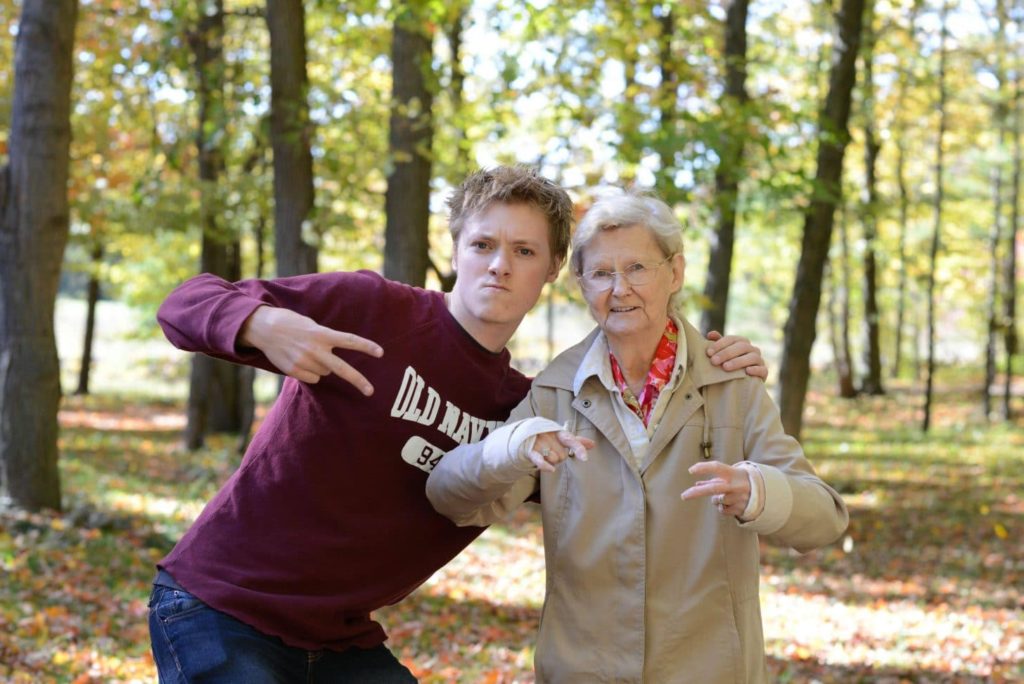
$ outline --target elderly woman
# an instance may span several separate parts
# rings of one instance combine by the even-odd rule
[[[534,663],[539,682],[764,682],[767,678],[759,603],[759,535],[803,552],[836,540],[847,527],[848,513],[839,495],[815,475],[798,442],[784,433],[777,410],[760,380],[711,366],[700,334],[677,312],[685,267],[680,226],[668,206],[654,198],[625,194],[600,200],[586,214],[574,237],[572,266],[598,329],[554,360],[534,381],[530,392],[505,425],[482,442],[448,452],[429,478],[426,492],[436,509],[461,525],[488,525],[538,492],[541,501],[547,571],[547,591]]]

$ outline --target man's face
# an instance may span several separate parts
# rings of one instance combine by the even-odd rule
[[[450,309],[460,324],[486,347],[496,350],[504,346],[524,316],[536,304],[545,284],[556,279],[560,264],[553,260],[550,244],[548,223],[544,213],[530,205],[496,203],[467,219],[455,247],[452,264],[458,274],[451,298]]]

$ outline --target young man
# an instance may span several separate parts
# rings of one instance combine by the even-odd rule
[[[571,200],[561,188],[527,169],[503,167],[470,175],[449,202],[457,282],[449,295],[396,284],[368,271],[316,274],[276,280],[232,283],[204,274],[180,286],[162,305],[158,317],[168,339],[178,347],[290,375],[239,467],[172,551],[160,564],[150,603],[150,633],[161,681],[310,681],[407,682],[416,681],[383,644],[386,635],[369,613],[405,597],[470,543],[482,529],[459,528],[435,512],[423,493],[427,475],[449,448],[480,439],[499,426],[528,391],[529,380],[510,367],[506,343],[565,260],[572,214]],[[713,346],[720,359],[760,377],[766,373],[758,351],[743,339],[725,338]]]

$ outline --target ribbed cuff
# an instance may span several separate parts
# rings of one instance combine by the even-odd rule
[[[764,483],[764,498],[762,511],[756,518],[748,522],[741,522],[740,526],[760,534],[770,535],[783,527],[791,515],[793,506],[793,497],[792,490],[785,474],[777,468],[763,464],[750,463],[755,466]]]
[[[764,491],[764,483],[756,464],[744,460],[736,465],[745,470],[747,474],[750,488],[750,494],[747,505],[744,510],[738,517],[743,522],[750,522],[758,518],[763,511]]]

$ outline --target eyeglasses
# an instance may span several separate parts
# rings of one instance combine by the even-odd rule
[[[652,280],[657,270],[663,265],[673,258],[670,256],[659,262],[639,262],[631,264],[621,271],[613,271],[606,269],[595,269],[582,272],[577,278],[582,288],[590,292],[603,292],[613,288],[616,276],[621,276],[632,286],[643,286]]]

